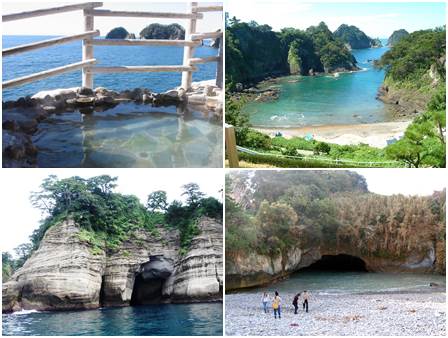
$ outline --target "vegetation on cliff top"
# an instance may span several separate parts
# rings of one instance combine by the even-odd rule
[[[30,238],[30,242],[21,245],[15,250],[18,258],[11,266],[12,270],[22,266],[31,253],[39,247],[40,243],[48,229],[66,219],[72,218],[81,229],[78,237],[91,245],[93,253],[100,253],[106,250],[116,250],[122,242],[128,239],[133,231],[139,229],[145,229],[154,236],[159,236],[157,228],[163,226],[179,230],[181,242],[181,253],[185,253],[189,248],[192,238],[199,233],[197,221],[201,216],[222,219],[222,204],[213,197],[206,197],[200,190],[196,183],[190,183],[183,186],[186,202],[175,200],[168,204],[166,193],[162,191],[152,192],[148,197],[147,207],[143,205],[136,196],[113,192],[118,178],[105,175],[85,179],[77,176],[63,179],[59,179],[53,175],[45,179],[41,185],[41,190],[32,194],[31,199],[33,205],[41,210],[47,216],[33,232]]]
[[[345,171],[330,172],[316,171],[240,171],[226,175],[226,257],[231,257],[236,254],[253,251],[266,255],[275,256],[292,247],[309,248],[315,246],[322,246],[328,249],[348,249],[352,254],[367,255],[377,257],[389,257],[399,259],[411,253],[423,253],[436,246],[437,268],[444,272],[444,263],[445,223],[446,204],[444,192],[437,192],[427,197],[395,195],[391,196],[382,196],[368,192],[365,179],[356,173]]]
[[[317,26],[313,26],[304,31],[292,28],[285,28],[275,33],[269,25],[260,25],[253,21],[249,23],[240,22],[236,17],[229,20],[226,30],[226,86],[231,90],[235,89],[238,82],[244,85],[259,81],[268,76],[286,74],[290,72],[306,75],[316,72],[332,72],[338,69],[356,69],[356,61],[350,52],[339,39],[334,36],[323,21]]]
[[[386,149],[389,157],[404,161],[410,166],[417,167],[423,166],[446,167],[446,147],[445,140],[446,118],[446,70],[445,66],[446,56],[446,31],[444,26],[433,30],[426,30],[414,32],[401,39],[387,52],[380,59],[376,64],[386,70],[385,84],[393,89],[400,89],[410,92],[418,91],[425,94],[428,98],[427,112],[417,117],[407,129],[403,138]]]

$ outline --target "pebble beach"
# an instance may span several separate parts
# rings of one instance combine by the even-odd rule
[[[293,294],[281,294],[282,300],[282,319],[275,319],[271,307],[268,315],[263,312],[260,293],[238,293],[226,295],[225,308],[225,329],[226,335],[273,335],[278,336],[297,335],[339,335],[361,336],[376,335],[393,336],[397,335],[404,336],[410,335],[417,336],[446,336],[446,293],[441,291],[418,293],[400,293],[333,295],[317,294],[312,296],[308,313],[304,312],[300,306],[298,315],[294,315],[294,309],[292,305]]]

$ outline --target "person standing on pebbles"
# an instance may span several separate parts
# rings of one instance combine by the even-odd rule
[[[278,291],[275,291],[275,296],[274,296],[272,305],[274,312],[275,320],[277,317],[277,312],[278,314],[278,318],[281,319],[281,298],[279,295]]]
[[[264,292],[262,299],[263,309],[264,309],[264,313],[268,313],[268,308],[269,296],[267,292]]]
[[[301,294],[299,293],[297,294],[296,294],[294,298],[292,303],[294,307],[294,314],[297,314],[298,309],[299,305],[298,307],[298,301]]]
[[[310,295],[308,291],[306,289],[302,294],[303,306],[303,310],[307,309],[306,310],[307,314],[308,312],[308,300],[310,299]]]

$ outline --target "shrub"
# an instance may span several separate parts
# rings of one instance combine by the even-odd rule
[[[330,153],[331,149],[330,145],[324,142],[319,142],[314,146],[313,153],[317,155],[322,154],[326,154],[328,155]]]

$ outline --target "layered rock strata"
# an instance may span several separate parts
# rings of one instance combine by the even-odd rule
[[[79,235],[81,229],[70,219],[50,228],[45,235],[39,247],[19,270],[2,286],[2,312],[10,312],[24,309],[53,310],[91,309],[103,306],[128,306],[133,302],[137,304],[168,302],[189,302],[222,300],[222,282],[223,278],[222,257],[222,224],[218,221],[204,217],[199,220],[200,235],[195,236],[189,249],[183,256],[180,251],[179,231],[159,227],[157,233],[152,234],[145,230],[136,231],[112,253],[105,250],[93,250],[91,245],[84,242]]]

